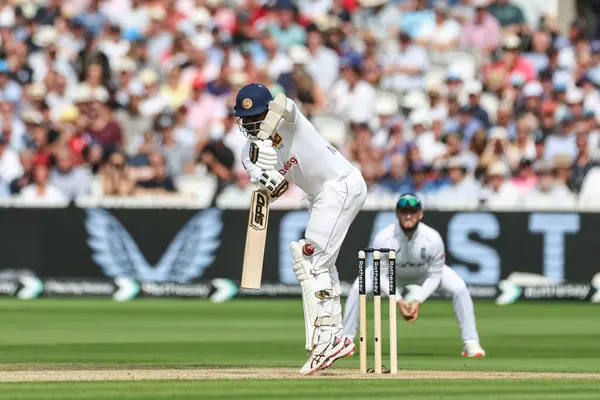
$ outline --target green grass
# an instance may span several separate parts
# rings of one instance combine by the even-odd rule
[[[202,301],[167,300],[139,300],[127,303],[117,303],[107,300],[77,300],[44,299],[32,301],[0,300],[0,369],[135,368],[188,368],[245,366],[300,367],[305,360],[302,306],[299,300],[240,300],[219,304]],[[489,355],[484,359],[472,360],[459,357],[461,346],[458,327],[449,301],[432,301],[423,306],[419,320],[415,324],[399,323],[398,332],[399,362],[402,369],[444,369],[468,371],[515,371],[600,372],[600,322],[597,305],[578,303],[523,303],[502,307],[486,302],[476,302],[477,320],[482,343]],[[193,381],[0,384],[0,399],[124,399],[261,398],[305,398],[315,396],[323,398],[394,397],[428,399],[595,399],[600,397],[600,383],[593,381],[476,381],[389,381],[303,380],[248,381]],[[335,369],[358,367],[358,356],[336,362]],[[384,339],[384,352],[389,347]]]

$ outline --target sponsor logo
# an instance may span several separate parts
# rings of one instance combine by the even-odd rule
[[[251,108],[253,104],[252,100],[249,98],[245,98],[242,102],[242,107],[247,110]]]
[[[156,266],[150,265],[144,257],[131,236],[117,219],[107,211],[102,209],[87,209],[86,214],[85,226],[88,233],[88,244],[92,252],[92,258],[102,269],[106,276],[130,278],[139,281],[170,282],[188,282],[203,275],[204,271],[215,259],[215,251],[220,245],[219,236],[222,230],[221,210],[211,209],[200,212],[190,219],[177,235],[168,247]]]
[[[298,160],[294,157],[291,157],[290,160],[289,160],[283,164],[281,169],[279,169],[279,173],[282,175],[284,175],[291,169],[293,165],[298,164]]]
[[[252,207],[253,211],[252,216],[251,225],[254,229],[258,230],[262,230],[266,228],[267,222],[267,217],[265,211],[266,206],[268,201],[267,196],[263,193],[259,191],[255,191],[252,203]]]
[[[276,133],[273,138],[272,143],[273,141],[273,146],[277,148],[278,149],[280,149],[284,147],[283,142],[283,140],[280,134],[278,133]]]

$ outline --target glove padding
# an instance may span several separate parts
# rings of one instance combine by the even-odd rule
[[[269,170],[263,171],[261,175],[258,180],[260,188],[265,192],[273,199],[277,199],[288,189],[289,185],[288,181],[276,170]]]
[[[272,140],[256,140],[251,142],[249,152],[250,161],[263,170],[273,170],[277,162],[277,154],[275,149],[272,145]]]

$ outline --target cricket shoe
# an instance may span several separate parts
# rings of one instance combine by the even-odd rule
[[[480,358],[485,357],[486,353],[484,349],[480,346],[479,342],[473,341],[467,341],[469,342],[465,342],[461,356],[466,357],[473,357]]]
[[[317,344],[311,352],[308,360],[300,370],[300,375],[309,375],[318,370],[328,368],[335,361],[335,357],[345,348],[345,342],[343,337],[332,335],[330,340],[321,344]],[[333,360],[328,366],[327,364],[328,360],[333,358]]]
[[[355,345],[353,341],[349,338],[343,335],[342,338],[344,345],[343,349],[337,354],[329,358],[321,369],[326,369],[333,365],[334,362],[338,360],[354,354]]]

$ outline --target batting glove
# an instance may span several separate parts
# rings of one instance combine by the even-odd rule
[[[259,187],[265,192],[273,199],[277,199],[288,189],[289,185],[287,180],[276,170],[273,169],[269,170],[263,171],[261,175],[258,179]]]
[[[263,170],[273,170],[277,162],[277,153],[275,149],[272,145],[272,140],[257,140],[252,142],[251,141],[249,152],[250,161]]]

